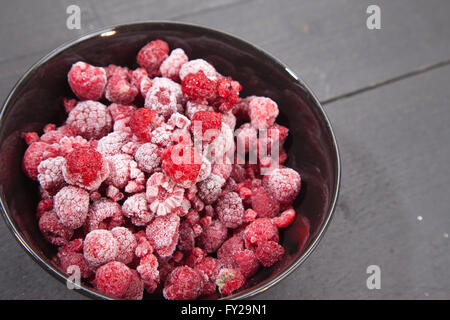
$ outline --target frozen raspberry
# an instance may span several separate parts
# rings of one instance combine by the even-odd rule
[[[133,279],[133,275],[130,269],[124,264],[115,260],[104,265],[97,269],[95,278],[94,283],[95,288],[101,292],[114,297],[118,298],[124,295],[127,291]]]
[[[105,136],[98,141],[97,151],[104,156],[109,156],[114,155],[120,153],[123,146],[128,142],[130,138],[130,134],[126,132],[122,132],[114,131]]]
[[[257,131],[251,124],[247,123],[245,123],[238,129],[236,134],[237,140],[237,152],[242,155],[244,155],[250,151],[255,152],[256,152],[257,140],[258,142],[257,135]]]
[[[125,216],[131,219],[132,223],[138,226],[144,226],[148,224],[154,217],[154,213],[149,210],[148,205],[146,198],[145,193],[139,193],[133,195],[126,199],[122,206],[122,210]]]
[[[40,200],[37,206],[36,211],[36,216],[39,221],[40,218],[45,212],[50,211],[53,209],[53,199],[51,198],[47,198],[49,199],[44,199]]]
[[[198,197],[203,200],[205,204],[212,204],[218,199],[221,194],[223,185],[225,184],[225,179],[215,174],[211,174],[204,180],[198,183]]]
[[[176,112],[177,113],[172,114],[167,123],[175,128],[182,129],[186,129],[190,126],[191,122],[188,118],[180,113]]]
[[[141,259],[139,264],[137,268],[136,269],[139,274],[144,281],[144,284],[151,282],[159,282],[160,278],[160,277],[158,269],[159,264],[157,259],[155,255],[151,254],[148,254]]]
[[[174,182],[185,187],[189,187],[195,183],[201,167],[201,156],[192,148],[181,144],[173,146],[166,149],[162,156],[162,169]]]
[[[226,227],[231,228],[235,228],[239,226],[243,223],[244,209],[242,202],[242,200],[237,193],[233,192],[229,192],[222,196],[217,202],[216,211],[220,220]]]
[[[131,116],[136,109],[137,108],[131,105],[125,105],[114,103],[112,103],[109,107],[108,105],[108,110],[110,113],[114,122],[115,121],[125,118],[131,117]]]
[[[277,104],[269,98],[261,97],[255,97],[250,101],[249,106],[249,114],[252,126],[258,129],[267,129],[274,124],[274,122],[279,112]]]
[[[147,180],[146,191],[146,197],[149,204],[149,208],[158,216],[163,216],[168,214],[181,205],[184,197],[184,189],[175,185],[176,184],[167,177],[167,176],[160,172],[156,172]]]
[[[148,108],[140,108],[134,111],[130,119],[130,127],[134,135],[141,140],[147,142],[151,140],[151,134],[152,130],[159,126],[163,120],[157,115],[156,111],[152,110]]]
[[[173,270],[166,281],[165,286],[163,290],[163,294],[166,299],[173,300],[191,300],[195,299],[200,296],[204,283],[204,279],[202,275],[198,272],[191,268],[186,266],[181,266],[183,267],[178,267]]]
[[[62,168],[65,163],[64,157],[58,156],[59,157],[51,158],[47,159],[41,162],[38,167],[38,180],[40,184],[43,188],[51,193],[56,193],[59,189],[65,185],[64,176],[63,178]]]
[[[262,218],[267,217],[271,218],[275,216],[279,213],[280,209],[278,202],[274,200],[264,188],[260,187],[253,190],[251,198],[252,208],[254,210],[258,213],[258,217]]]
[[[200,170],[196,180],[196,182],[200,182],[203,181],[210,176],[212,168],[211,162],[206,158],[207,157],[202,156],[202,161]]]
[[[128,79],[120,76],[114,75],[108,79],[105,91],[105,98],[112,102],[126,105],[132,103],[139,92],[137,88],[130,83]]]
[[[89,209],[89,215],[87,221],[87,227],[88,231],[99,229],[106,229],[110,230],[115,227],[122,225],[124,218],[123,220],[122,210],[119,204],[103,197],[102,199],[94,201],[91,205]]]
[[[119,76],[123,78],[127,78],[129,76],[130,70],[126,67],[122,67],[117,65],[111,64],[105,68],[107,77],[108,79],[114,76]]]
[[[278,231],[277,227],[275,226],[269,218],[258,218],[247,226],[244,231],[243,236],[246,248],[251,249],[255,248],[262,242],[267,241],[271,241],[278,242],[279,238]]]
[[[75,94],[80,100],[99,100],[102,96],[105,89],[107,79],[105,69],[100,67],[95,67],[84,62],[79,61],[73,64],[68,74],[68,81],[70,86],[72,90]]]
[[[157,217],[147,226],[146,230],[146,234],[149,241],[153,248],[157,251],[160,256],[170,256],[175,250],[178,239],[178,234],[180,222],[180,218],[175,214],[169,214],[169,215]]]
[[[257,217],[257,212],[251,209],[247,209],[244,214],[244,222],[247,223],[255,221]]]
[[[215,92],[215,82],[209,79],[202,70],[201,70],[196,73],[191,73],[185,76],[182,81],[182,90],[184,95],[191,101],[198,103],[206,103],[208,99],[212,98]]]
[[[208,144],[204,144],[203,156],[204,155],[209,158],[212,162],[223,161],[224,156],[230,157],[230,153],[233,154],[235,146],[234,141],[234,135],[232,130],[224,123],[222,123],[222,129],[220,135],[215,138],[212,142]]]
[[[83,189],[73,186],[66,186],[61,189],[54,197],[54,203],[53,207],[59,218],[62,224],[67,227],[72,229],[76,229],[82,226],[87,218],[89,206],[89,193]]]
[[[78,102],[76,99],[63,98],[62,104],[66,113],[68,114],[74,108]]]
[[[230,177],[237,183],[240,183],[244,181],[246,178],[246,174],[245,169],[242,165],[235,163],[233,166]]]
[[[224,159],[217,162],[212,165],[212,174],[218,175],[219,176],[226,180],[230,177],[232,169],[232,165],[225,156]]]
[[[213,111],[197,111],[192,118],[192,128],[194,136],[197,139],[209,143],[215,139],[220,134],[222,126],[221,114]]]
[[[185,221],[181,223],[179,231],[179,238],[178,242],[177,249],[183,251],[189,251],[193,249],[195,245],[195,241],[194,232],[189,222]]]
[[[120,192],[120,190],[112,185],[109,185],[106,190],[106,196],[115,202],[122,200],[124,197],[123,193]]]
[[[39,220],[39,228],[44,237],[53,245],[60,246],[65,245],[69,241],[73,234],[73,230],[63,225],[59,220],[57,214],[53,211],[48,211],[43,213]]]
[[[117,241],[119,246],[118,250],[118,254],[115,259],[115,260],[126,264],[130,263],[133,259],[135,250],[137,246],[137,242],[132,232],[128,229],[124,227],[116,227],[111,230],[111,232]]]
[[[231,110],[238,101],[239,97],[239,93],[242,89],[242,86],[238,82],[228,78],[223,77],[217,80],[216,87],[215,98],[212,102],[212,105],[216,106],[222,112],[227,112]]]
[[[135,155],[135,159],[138,165],[141,170],[147,173],[152,173],[155,169],[159,167],[161,162],[161,152],[157,145],[150,143],[145,143],[140,146],[136,151]]]
[[[63,272],[70,274],[76,270],[75,267],[79,268],[80,272],[80,276],[83,278],[90,278],[93,273],[93,271],[84,257],[82,253],[76,252],[63,252],[59,251],[57,255],[59,262],[59,266]]]
[[[96,267],[109,262],[114,261],[117,256],[119,252],[119,244],[112,233],[110,231],[101,229],[90,231],[86,236],[83,245],[83,253],[86,260],[92,265]]]
[[[144,285],[142,280],[137,272],[137,271],[131,269],[132,275],[132,279],[130,284],[127,290],[123,296],[122,297],[123,299],[130,300],[142,300],[143,297]]]
[[[36,180],[38,175],[38,167],[41,162],[49,158],[57,157],[60,151],[58,144],[49,144],[42,142],[35,142],[30,145],[25,152],[22,163],[23,171],[32,179]]]
[[[283,212],[277,217],[272,218],[272,223],[278,227],[279,228],[283,228],[287,227],[292,223],[294,219],[296,214],[295,210],[291,208]]]
[[[39,141],[39,137],[37,133],[35,132],[28,132],[26,133],[22,133],[22,137],[27,145],[31,145],[32,143],[37,142]]]
[[[200,104],[189,101],[186,103],[185,114],[189,119],[192,119],[193,116],[196,112],[201,111],[214,111],[214,110],[211,106],[203,105],[205,104]]]
[[[219,289],[219,292],[223,295],[229,295],[240,288],[245,284],[245,278],[242,274],[238,269],[222,268],[219,273],[217,277],[216,283]]]
[[[217,252],[217,257],[221,263],[225,266],[230,268],[237,267],[237,265],[234,259],[234,253],[244,250],[244,240],[239,236],[232,236],[224,242]]]
[[[217,76],[217,72],[213,66],[204,60],[202,59],[194,59],[182,65],[181,70],[180,68],[179,76],[182,81],[185,77],[190,74],[194,74],[200,71],[202,71],[206,77],[207,77],[211,80],[216,80]]]
[[[227,111],[229,112],[222,113],[222,119],[223,123],[227,124],[230,128],[230,129],[234,131],[236,126],[236,118],[232,112],[231,111]]]
[[[255,274],[258,270],[260,265],[258,259],[253,251],[248,249],[243,250],[235,252],[233,258],[234,256],[234,260],[239,267],[240,272],[244,275],[245,278],[249,278]]]
[[[152,143],[164,148],[168,147],[172,142],[173,135],[174,129],[173,127],[167,124],[163,124],[151,132],[151,143]]]
[[[135,251],[135,255],[140,258],[142,258],[147,255],[153,253],[153,248],[148,240],[145,235],[145,232],[146,231],[142,230],[134,235],[137,241],[137,245]],[[142,237],[136,235],[140,234],[138,233],[143,233]]]
[[[274,199],[278,201],[282,204],[287,204],[291,203],[295,199],[299,192],[301,187],[301,178],[299,174],[295,170],[288,168],[277,168],[270,172],[270,174],[264,176],[263,181],[263,185],[268,191]]]
[[[193,268],[196,264],[200,263],[206,256],[206,252],[202,249],[198,247],[194,247],[190,252],[188,256],[187,256],[185,260],[185,264]]]
[[[40,142],[45,142],[51,144],[56,143],[60,143],[63,138],[73,137],[75,133],[74,132],[68,125],[64,125],[56,129],[45,132],[40,138]]]
[[[132,169],[136,169],[140,172],[141,171],[137,168],[137,164],[130,155],[121,153],[116,155],[110,156],[106,158],[109,163],[110,170],[110,174],[106,180],[106,183],[111,184],[120,189],[126,187],[128,183],[132,180]]]
[[[183,96],[182,88],[180,84],[167,78],[161,77],[156,77],[152,79],[152,89],[157,91],[159,89],[163,89],[168,92],[176,98],[177,104],[184,104],[185,100]],[[178,111],[178,106],[177,108],[177,113]]]
[[[99,139],[111,131],[112,127],[112,118],[106,106],[99,102],[89,100],[85,101],[79,102],[73,110],[68,115],[67,123],[76,135],[79,135],[86,139]]]
[[[204,296],[215,294],[216,290],[216,285],[215,281],[218,274],[220,270],[220,265],[217,259],[210,257],[206,257],[199,262],[199,263],[195,265],[194,270],[199,272],[204,274],[203,275],[207,277],[207,281],[203,287],[201,295]]]
[[[211,253],[216,251],[223,243],[226,239],[228,230],[220,221],[216,220],[209,225],[205,228],[198,238],[198,246],[205,250],[206,252]]]
[[[137,88],[139,88],[143,78],[149,77],[147,71],[143,68],[138,68],[132,71],[131,70],[130,78],[131,84]]]
[[[281,245],[274,241],[261,241],[256,249],[255,254],[260,263],[265,267],[269,267],[273,265],[281,259],[284,254],[285,250]]]
[[[155,82],[153,82],[152,86],[147,92],[144,105],[152,110],[156,111],[160,116],[167,118],[175,112],[177,111],[177,103],[176,96],[168,88],[164,87],[159,87],[155,86]]]
[[[167,59],[164,60],[160,66],[160,71],[162,76],[171,79],[175,81],[180,81],[179,73],[182,66],[187,62],[188,62],[188,58],[183,49],[177,48],[172,51]]]
[[[137,62],[141,67],[145,68],[150,76],[154,76],[154,75],[158,74],[159,68],[162,62],[168,57],[169,49],[168,45],[165,41],[159,40],[154,40],[145,45],[138,53],[137,58]]]

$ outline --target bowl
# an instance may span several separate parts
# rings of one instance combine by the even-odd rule
[[[293,206],[298,214],[292,224],[280,233],[280,243],[287,249],[284,258],[271,268],[261,270],[247,281],[246,285],[237,292],[225,299],[238,299],[247,298],[264,291],[281,281],[305,261],[315,249],[330,223],[338,196],[340,177],[340,163],[337,143],[330,124],[320,103],[306,84],[287,67],[264,51],[236,37],[204,27],[194,25],[168,22],[143,22],[115,26],[90,34],[65,44],[54,50],[31,67],[16,84],[5,101],[0,113],[0,205],[5,222],[21,245],[34,260],[57,279],[65,283],[68,278],[51,261],[56,251],[40,234],[34,212],[38,201],[38,185],[26,177],[21,170],[21,162],[26,146],[21,137],[21,132],[34,131],[42,133],[43,126],[48,123],[62,124],[66,117],[61,105],[64,97],[73,95],[66,79],[67,73],[73,63],[80,60],[99,66],[114,64],[136,67],[135,57],[140,48],[150,41],[156,39],[164,39],[171,48],[182,48],[191,59],[202,58],[213,64],[219,72],[237,80],[244,86],[240,96],[256,95],[269,97],[278,103],[280,112],[277,122],[289,128],[290,132],[286,145],[288,156],[287,165],[299,171],[302,176],[302,189]],[[87,283],[83,283],[80,292],[90,297],[105,299],[111,298],[98,292]],[[161,294],[145,294],[143,299],[160,299]],[[221,297],[214,295],[205,298],[216,299]],[[309,224],[299,214],[309,219]]]

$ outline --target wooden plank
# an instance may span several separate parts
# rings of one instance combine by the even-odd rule
[[[363,94],[327,105],[326,109],[336,133],[341,153],[343,174],[341,192],[335,217],[322,243],[308,261],[286,280],[257,298],[266,299],[282,298],[295,299],[450,299],[448,270],[450,263],[448,252],[450,248],[450,227],[448,193],[450,182],[450,145],[447,140],[450,135],[450,93],[448,89],[450,78],[450,67],[446,66]],[[370,265],[379,265],[381,269],[381,290],[368,290],[366,286],[366,268]]]

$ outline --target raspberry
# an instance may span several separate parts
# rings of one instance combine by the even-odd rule
[[[154,282],[158,283],[160,279],[160,275],[158,269],[159,264],[157,259],[155,255],[151,254],[148,254],[141,259],[139,264],[136,269],[139,274],[144,281],[144,283]]]
[[[49,158],[57,157],[59,154],[59,146],[56,144],[49,144],[42,142],[35,142],[30,145],[25,152],[22,163],[23,170],[29,178],[36,180],[38,175],[38,167],[41,162]]]
[[[132,103],[139,92],[137,88],[130,83],[127,78],[122,77],[117,75],[114,75],[108,79],[105,91],[105,97],[110,101],[116,103],[123,104],[127,105]]]
[[[83,245],[83,253],[85,258],[89,263],[95,267],[102,265],[115,260],[119,252],[119,244],[112,233],[107,230],[99,229],[89,232],[86,236]]]
[[[189,251],[193,249],[195,244],[194,232],[191,225],[186,221],[185,221],[181,223],[179,231],[179,238],[178,242],[177,249],[183,251]]]
[[[199,263],[194,266],[194,270],[195,270],[203,274],[208,279],[203,288],[201,295],[213,295],[216,291],[216,285],[215,281],[220,270],[220,265],[217,259],[210,257],[206,257],[199,262]]]
[[[215,202],[221,194],[223,185],[225,184],[225,180],[221,177],[212,173],[208,178],[198,183],[198,197],[203,200],[205,204],[211,204]]]
[[[121,193],[119,189],[111,185],[109,185],[106,190],[106,196],[112,200],[116,202],[122,200],[124,196],[123,193]]]
[[[74,136],[63,136],[59,141],[60,151],[62,156],[66,156],[76,148],[81,147],[92,147],[91,143],[89,142],[85,139],[80,136],[72,137]]]
[[[292,203],[298,194],[300,190],[301,186],[301,178],[299,174],[295,170],[288,168],[277,168],[270,172],[270,174],[264,176],[263,181],[263,185],[268,191],[274,199],[278,201],[282,204],[287,204]]]
[[[137,62],[141,67],[145,68],[150,76],[154,76],[154,75],[158,74],[159,68],[162,62],[168,57],[169,49],[168,45],[165,41],[159,40],[154,40],[145,45],[138,53],[137,58]]]
[[[195,103],[190,101],[187,101],[185,111],[185,115],[190,119],[192,119],[193,116],[196,112],[201,111],[214,111],[214,109],[212,107],[202,104]]]
[[[107,107],[109,108],[107,108],[110,113],[114,122],[115,121],[125,118],[131,117],[131,116],[136,109],[137,108],[131,105],[125,105],[114,103],[112,103],[112,104]]]
[[[277,104],[269,98],[261,97],[254,97],[249,103],[249,114],[252,126],[253,126],[257,129],[267,129],[274,124],[274,122],[279,112]]]
[[[223,295],[229,295],[240,288],[245,284],[245,278],[242,274],[238,269],[222,268],[219,273],[217,277],[216,283],[219,289],[219,292]]]
[[[50,131],[44,133],[40,138],[40,142],[45,142],[51,144],[56,143],[60,143],[63,138],[73,137],[74,133],[72,129],[68,126],[67,125],[63,125],[57,129]]]
[[[111,131],[112,127],[112,118],[106,106],[99,102],[89,100],[85,101],[79,102],[73,110],[68,114],[67,124],[73,131],[75,135],[79,135],[86,139],[99,139]]]
[[[254,249],[262,242],[267,241],[271,241],[278,242],[279,238],[278,231],[277,227],[273,224],[269,218],[258,218],[247,226],[244,231],[243,236],[245,247],[249,249]]]
[[[139,193],[133,195],[126,199],[122,206],[122,210],[125,216],[131,219],[132,223],[137,226],[144,226],[152,220],[154,216],[153,212],[149,211],[148,204],[146,198],[145,193]]]
[[[68,74],[68,81],[70,86],[72,90],[75,94],[80,100],[99,100],[102,96],[105,89],[107,79],[105,69],[100,67],[95,67],[84,62],[79,61],[73,64]]]
[[[93,271],[84,257],[82,253],[76,252],[63,252],[59,251],[57,255],[59,262],[59,266],[63,272],[68,273],[74,267],[78,267],[80,271],[80,276],[83,278],[88,278],[92,276]]]
[[[188,62],[188,58],[182,48],[178,48],[173,50],[170,54],[167,59],[164,60],[160,66],[160,71],[162,76],[171,79],[175,81],[180,81],[179,73],[182,66],[187,62]]]
[[[109,163],[110,173],[105,183],[111,184],[120,189],[126,187],[134,178],[135,180],[138,175],[142,174],[141,180],[145,179],[142,172],[137,168],[137,164],[130,155],[121,153],[116,155],[110,156],[106,158]],[[143,186],[141,192],[144,188]],[[141,182],[144,183],[144,181]]]
[[[294,219],[296,214],[295,210],[291,208],[281,213],[280,216],[272,218],[272,223],[279,228],[283,228],[287,227],[292,223]]]
[[[147,226],[146,231],[146,235],[152,247],[156,250],[159,255],[164,257],[169,256],[174,252],[178,239],[178,234],[180,222],[180,218],[175,214],[169,214],[169,215],[157,217]]]
[[[244,213],[244,222],[247,223],[255,221],[257,217],[257,212],[251,209],[247,209]]]
[[[177,113],[172,114],[167,123],[175,128],[175,127],[181,129],[186,129],[190,126],[191,122],[188,118],[180,113],[176,112]]]
[[[117,261],[113,261],[106,264],[97,269],[95,278],[94,283],[95,288],[101,292],[114,297],[119,298],[125,294],[131,284],[133,277],[131,270],[123,263]]]
[[[111,231],[118,243],[118,254],[115,260],[121,262],[125,264],[129,264],[133,259],[135,250],[137,246],[137,242],[132,232],[128,229],[124,227],[114,227]]]
[[[221,262],[224,266],[232,268],[237,266],[237,265],[234,259],[234,253],[244,250],[244,240],[239,236],[232,236],[226,240],[218,250],[217,253],[217,257]]]
[[[198,103],[206,103],[208,99],[212,98],[214,94],[215,90],[215,82],[209,79],[202,70],[201,70],[196,73],[191,73],[185,76],[182,81],[182,90],[184,95],[191,101]]]
[[[162,116],[162,117],[166,118],[170,117],[173,113],[177,111],[177,101],[176,97],[169,88],[156,86],[154,81],[151,88],[147,92],[144,105],[152,110],[156,111],[158,115]]]
[[[129,75],[131,83],[133,86],[139,89],[141,83],[144,78],[148,78],[148,74],[146,70],[143,68],[138,68],[132,71],[131,70],[131,75]]]
[[[190,187],[195,183],[201,167],[201,156],[192,148],[182,144],[177,144],[179,145],[171,146],[162,154],[162,169],[174,182],[185,187]]]
[[[224,159],[225,160],[221,160],[213,164],[212,169],[212,174],[215,174],[221,177],[225,180],[226,180],[230,177],[232,169],[232,167],[231,163],[228,163],[228,158],[227,160],[225,156]]]
[[[233,164],[233,167],[231,173],[231,178],[233,178],[234,179],[236,183],[240,183],[244,181],[246,177],[246,175],[245,168],[239,164]]]
[[[53,207],[61,222],[65,226],[72,229],[76,229],[82,226],[87,218],[89,206],[89,196],[88,192],[83,189],[73,186],[64,187],[55,195]]]
[[[258,261],[258,259],[253,251],[248,249],[243,250],[235,252],[233,256],[236,263],[239,267],[240,272],[244,275],[245,278],[249,278],[255,274],[258,270],[260,265]]]
[[[186,259],[185,264],[191,267],[193,267],[197,264],[201,262],[206,256],[206,252],[202,249],[198,247],[194,247],[190,252]]]
[[[78,102],[76,99],[63,98],[63,102],[62,102],[64,109],[67,114],[75,107]]]
[[[155,169],[159,167],[161,160],[160,158],[161,154],[160,149],[155,144],[149,143],[145,143],[140,146],[136,151],[135,155],[135,159],[138,165],[141,170],[148,173],[152,173]]]
[[[116,66],[118,65],[116,65],[111,64],[106,67],[106,74],[108,79],[114,76],[118,76],[122,78],[128,78],[130,70],[126,67]]]
[[[163,216],[168,214],[181,205],[184,197],[184,189],[175,185],[175,183],[162,173],[158,172],[153,174],[147,181],[146,192],[146,198],[149,204],[149,208],[158,216]]]
[[[39,141],[39,137],[36,132],[28,132],[26,133],[22,133],[22,137],[25,141],[27,145],[31,145],[32,143],[37,142]]]
[[[89,215],[87,221],[87,225],[88,231],[99,229],[106,229],[110,230],[115,227],[122,225],[124,218],[123,220],[122,210],[119,204],[103,197],[102,199],[94,201],[91,205],[89,209]]]
[[[48,211],[43,213],[39,220],[39,228],[41,232],[47,241],[54,245],[59,246],[65,245],[69,241],[73,234],[73,230],[63,225],[59,220],[57,214],[53,211]]]
[[[37,206],[36,213],[36,215],[37,219],[41,219],[40,218],[45,212],[50,211],[53,209],[53,199],[51,198],[47,198],[49,199],[44,199],[40,200]]]
[[[160,125],[162,121],[155,111],[148,108],[139,108],[131,114],[130,123],[130,127],[134,135],[139,139],[145,142],[150,141],[151,137],[151,131]]]
[[[203,154],[211,160],[212,162],[223,161],[224,156],[229,156],[229,152],[234,152],[234,146],[235,148],[234,139],[234,135],[232,130],[224,123],[222,123],[222,129],[220,135],[215,138],[212,142],[208,144],[204,144],[204,149]]]
[[[273,265],[281,259],[285,251],[283,247],[274,241],[261,241],[256,249],[255,254],[260,263],[265,267],[269,267]]]
[[[135,270],[131,270],[132,274],[132,279],[130,284],[127,290],[123,296],[122,297],[123,299],[130,300],[142,300],[143,296],[144,285],[142,280],[139,275]]]
[[[244,209],[242,202],[242,200],[237,193],[233,192],[229,192],[222,196],[217,202],[216,211],[220,220],[226,227],[231,228],[236,228],[243,223]]]
[[[51,158],[47,159],[41,162],[38,167],[38,171],[39,173],[37,177],[40,184],[44,189],[53,194],[56,193],[59,189],[65,185],[64,176],[63,178],[62,168],[65,163],[64,157],[58,156],[59,157]]]
[[[128,142],[130,138],[130,134],[126,132],[122,132],[114,131],[105,136],[98,141],[97,150],[103,156],[108,156],[115,155],[121,152],[122,147]]]
[[[194,137],[202,141],[209,143],[215,139],[220,134],[222,126],[221,114],[213,111],[197,111],[192,118],[192,128]]]
[[[279,213],[280,209],[278,202],[274,200],[264,188],[260,187],[253,190],[251,198],[252,208],[254,210],[258,213],[258,217],[262,218],[267,217],[274,217]]]
[[[216,80],[217,76],[217,72],[213,66],[204,60],[202,59],[196,59],[189,61],[182,65],[181,70],[180,68],[179,76],[182,81],[185,77],[190,74],[194,74],[200,71],[202,71],[206,77],[207,77],[212,80]]]
[[[166,299],[173,300],[192,300],[197,298],[201,294],[204,283],[204,279],[200,273],[189,267],[185,266],[181,266],[174,269],[171,273],[166,281],[165,286],[163,290],[163,294]]]
[[[65,163],[62,168],[62,172],[67,183],[85,188],[91,191],[98,189],[101,183],[105,180],[109,173],[109,167],[107,162],[103,158],[101,154],[91,147],[77,147],[65,157]]]
[[[234,131],[235,130],[236,122],[236,118],[232,112],[230,111],[222,113],[222,119],[223,123],[227,124],[230,128],[230,129]]]
[[[218,107],[221,112],[227,112],[231,110],[238,101],[239,93],[242,89],[241,85],[236,81],[234,81],[230,78],[220,78],[216,84],[216,96],[212,104]]]
[[[256,151],[257,139],[257,131],[251,124],[247,123],[244,123],[237,131],[237,152],[242,155],[244,155],[250,151],[254,152]]]
[[[204,250],[209,253],[215,252],[223,243],[226,239],[228,230],[220,221],[216,220],[209,225],[205,228],[198,238],[198,246]]]

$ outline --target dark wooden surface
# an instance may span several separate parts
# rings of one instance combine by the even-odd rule
[[[34,62],[60,44],[96,29],[109,25],[140,20],[176,20],[209,26],[238,36],[268,51],[285,63],[305,80],[322,101],[330,101],[325,107],[336,133],[342,156],[342,190],[335,218],[323,241],[304,265],[275,287],[256,297],[263,299],[409,299],[450,298],[450,215],[449,193],[450,177],[450,67],[447,62],[450,58],[450,2],[446,0],[395,0],[361,1],[355,0],[273,1],[241,0],[169,1],[43,0],[39,1],[3,1],[0,16],[0,96],[4,98],[22,73]],[[80,299],[84,298],[57,282],[30,259],[13,239],[3,222],[0,226],[0,299]],[[66,6],[76,4],[82,8],[82,30],[66,29]],[[366,9],[369,4],[378,4],[381,8],[381,30],[369,31],[366,27]],[[366,286],[366,267],[373,264],[381,266],[381,290],[368,290]],[[422,70],[431,65],[437,67]]]

